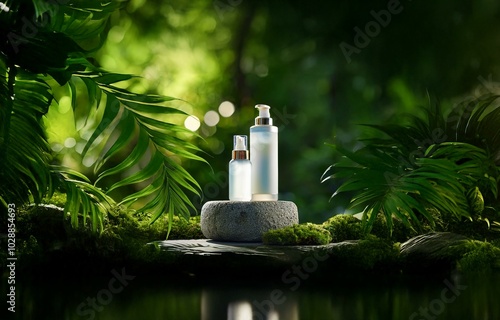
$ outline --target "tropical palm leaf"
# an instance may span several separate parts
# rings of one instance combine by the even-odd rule
[[[190,208],[194,209],[184,190],[197,194],[202,190],[197,182],[177,161],[176,157],[200,161],[206,161],[194,153],[201,150],[187,140],[178,137],[181,135],[194,135],[191,131],[181,126],[157,119],[161,117],[175,115],[187,115],[179,109],[167,106],[162,103],[177,99],[169,97],[135,94],[114,86],[115,83],[132,78],[127,75],[106,73],[101,71],[75,73],[75,77],[83,80],[92,96],[99,97],[106,100],[105,110],[95,130],[89,139],[84,149],[83,156],[89,150],[97,138],[105,133],[114,122],[120,124],[113,129],[120,131],[118,139],[108,145],[108,150],[95,165],[97,172],[114,155],[129,148],[129,142],[137,135],[137,144],[127,158],[115,166],[100,172],[96,183],[101,182],[103,178],[114,175],[118,175],[122,178],[108,189],[108,194],[116,189],[146,181],[150,182],[149,186],[123,199],[119,204],[130,204],[142,198],[152,198],[149,203],[137,210],[152,212],[152,223],[165,212],[169,212],[181,214],[185,217],[189,217]],[[141,170],[127,176],[123,176],[124,172],[137,165],[143,161],[145,157],[150,157],[148,164]]]
[[[3,166],[0,170],[0,200],[4,206],[13,201],[23,203],[31,199],[36,202],[58,189],[67,193],[68,202],[64,211],[69,212],[73,226],[91,221],[93,230],[102,228],[103,217],[110,208],[116,204],[109,194],[118,188],[148,182],[148,186],[124,198],[119,204],[128,205],[140,199],[150,200],[138,210],[151,212],[153,221],[166,212],[172,221],[173,214],[180,214],[186,217],[193,206],[186,192],[191,192],[199,195],[200,188],[197,182],[181,165],[181,159],[205,161],[197,155],[198,147],[189,142],[192,132],[170,121],[172,115],[186,115],[178,109],[164,104],[177,99],[169,97],[134,93],[116,86],[118,82],[131,79],[130,75],[109,73],[96,67],[89,61],[90,53],[101,45],[106,35],[106,25],[111,14],[125,2],[117,0],[71,0],[63,4],[30,0],[4,2],[9,9],[0,12],[0,160]],[[99,178],[93,184],[86,176],[70,169],[52,165],[53,157],[47,143],[42,118],[51,106],[57,105],[52,92],[57,86],[50,87],[50,78],[54,79],[62,86],[67,84],[70,88],[73,109],[86,118],[95,116],[97,108],[104,106],[99,121],[85,147],[83,155],[96,147],[96,139],[105,137],[111,129],[119,134],[117,140],[107,139],[107,143],[94,167]],[[125,152],[133,141],[137,141],[131,153],[114,167],[103,169],[110,160]],[[76,81],[81,81],[85,85],[88,104],[82,105],[77,98],[81,91]],[[109,187],[106,193],[99,187],[105,177],[116,176],[118,181]],[[145,167],[141,169],[139,165],[144,163]]]
[[[500,105],[497,100],[500,97],[496,95],[487,95],[458,104],[449,114],[446,121],[448,125],[446,129],[450,141],[466,142],[486,150],[493,160],[500,166],[500,129],[498,125],[500,122]]]
[[[95,37],[105,37],[104,30],[110,15],[125,4],[125,1],[93,0],[78,1],[75,0],[71,1],[66,1],[59,3],[52,1],[33,1],[35,9],[35,15],[37,19],[43,19],[48,16],[52,17],[47,21],[43,21],[49,24],[49,28],[56,32],[70,35],[73,40],[83,40],[87,41]]]
[[[86,217],[90,214],[93,229],[96,231],[102,224],[102,216],[110,207],[113,201],[90,183],[87,178],[66,168],[51,165],[52,157],[45,137],[45,133],[41,117],[47,113],[53,99],[50,86],[40,77],[21,71],[15,76],[14,99],[7,99],[12,101],[12,110],[9,114],[4,100],[2,100],[2,111],[7,114],[2,114],[2,143],[0,149],[0,157],[3,168],[0,172],[1,177],[0,182],[1,193],[0,198],[3,204],[12,203],[25,203],[31,196],[34,202],[38,203],[46,196],[50,197],[57,187],[67,193],[69,200],[65,209],[71,216],[72,224],[76,227],[79,221],[79,213],[83,214],[83,222],[87,221]]]
[[[49,150],[41,120],[42,115],[46,113],[51,103],[52,99],[49,86],[42,80],[27,73],[21,72],[18,75],[14,66],[6,70],[4,61],[0,61],[0,70],[3,79],[8,79],[7,87],[5,93],[0,96],[1,117],[0,150],[0,163],[2,163],[2,170],[0,170],[0,187],[2,191],[0,198],[3,203],[12,203],[21,199],[26,201],[30,195],[38,202],[43,198],[51,182],[50,172],[48,165],[50,158]],[[3,80],[1,86],[6,86]]]
[[[498,127],[500,112],[500,108],[491,106],[496,97],[487,96],[456,107],[446,119],[440,112],[439,106],[435,105],[428,109],[426,121],[414,116],[410,116],[410,125],[368,125],[386,134],[390,138],[384,139],[376,138],[363,140],[366,146],[353,153],[339,146],[333,146],[352,163],[331,165],[323,174],[322,182],[331,179],[343,181],[332,197],[336,197],[345,192],[353,194],[348,208],[356,212],[363,212],[364,231],[369,231],[377,215],[381,213],[385,216],[389,229],[392,229],[392,220],[394,216],[408,226],[419,228],[425,219],[433,227],[435,218],[428,212],[430,208],[436,209],[440,212],[458,219],[462,217],[470,219],[479,217],[485,203],[478,204],[478,200],[497,199],[500,170],[497,163],[500,150],[498,143],[500,132]],[[473,194],[475,202],[470,200]]]
[[[88,222],[92,227],[93,232],[103,229],[103,219],[110,210],[116,205],[113,199],[105,194],[102,190],[96,187],[89,181],[87,177],[76,171],[60,166],[51,166],[53,178],[58,182],[59,189],[65,192],[68,200],[64,209],[65,213],[69,214],[72,226],[76,228],[81,224],[85,226]],[[48,191],[52,193],[54,189]],[[49,193],[49,198],[53,195]]]

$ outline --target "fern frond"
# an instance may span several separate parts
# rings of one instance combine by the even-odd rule
[[[112,208],[116,207],[115,201],[99,188],[95,186],[82,174],[73,170],[59,166],[51,166],[53,177],[59,190],[66,193],[68,200],[64,209],[65,213],[70,216],[71,224],[75,229],[81,226],[91,225],[94,232],[103,231],[103,219]]]
[[[118,132],[118,138],[113,141],[107,140],[107,151],[103,153],[95,165],[95,169],[98,173],[97,185],[104,177],[115,176],[121,176],[120,180],[116,182],[107,190],[108,194],[119,188],[138,184],[146,181],[150,183],[147,187],[126,197],[119,203],[127,205],[134,203],[142,199],[149,199],[149,203],[142,206],[138,211],[146,211],[151,213],[153,222],[161,215],[170,212],[188,217],[194,207],[186,192],[199,195],[201,188],[193,177],[179,164],[177,159],[186,159],[207,162],[194,153],[202,150],[181,136],[193,136],[192,132],[182,126],[160,119],[175,115],[187,115],[180,110],[164,104],[177,99],[169,97],[136,94],[114,86],[118,82],[129,79],[129,75],[107,73],[102,71],[93,71],[79,72],[74,75],[83,80],[89,92],[95,92],[94,96],[100,96],[107,101],[103,104],[105,109],[99,123],[84,148],[84,154],[90,149],[98,137],[103,136],[113,125],[113,131]],[[133,139],[137,141],[131,153],[117,165],[103,171],[99,171],[114,155],[128,149],[130,143]],[[131,169],[138,166],[146,158],[150,158],[145,167],[131,174],[123,175]]]
[[[26,202],[30,198],[37,202],[59,188],[67,193],[68,202],[66,208],[74,226],[91,221],[94,231],[99,230],[107,210],[115,205],[108,193],[122,187],[136,185],[141,182],[150,182],[149,186],[125,198],[122,203],[128,204],[140,199],[153,199],[140,210],[152,212],[153,220],[167,212],[171,220],[174,213],[187,216],[193,206],[186,193],[200,194],[200,187],[196,181],[180,164],[183,159],[205,161],[195,153],[201,150],[188,140],[193,133],[170,120],[172,115],[185,115],[182,111],[165,103],[176,99],[169,97],[134,93],[116,86],[118,82],[130,79],[130,75],[109,73],[94,66],[89,59],[90,51],[99,48],[106,36],[106,28],[110,15],[126,2],[121,0],[90,0],[65,3],[46,1],[8,1],[9,11],[3,12],[0,24],[0,125],[0,202],[4,205],[12,201]],[[47,84],[50,77],[57,81],[60,86],[68,85],[71,91],[74,110],[83,110],[86,117],[96,114],[95,110],[105,106],[99,122],[84,149],[84,155],[92,149],[96,140],[103,137],[111,130],[118,133],[117,140],[107,139],[107,148],[103,151],[94,168],[99,174],[97,183],[101,183],[104,177],[115,176],[117,180],[106,193],[82,175],[66,168],[51,165],[52,155],[46,140],[41,118],[52,104],[54,88]],[[112,168],[103,169],[110,159],[124,153],[136,141],[132,153]],[[78,104],[77,94],[81,93],[75,83],[78,78],[86,86],[88,105]],[[31,19],[36,26],[35,35],[26,33],[23,18]],[[130,169],[138,169],[142,163],[146,163],[145,169],[130,173]]]
[[[397,125],[368,125],[388,135],[389,139],[364,139],[365,146],[356,152],[351,152],[339,146],[333,147],[351,161],[350,165],[331,165],[323,176],[323,182],[331,179],[343,182],[332,197],[336,197],[349,191],[352,195],[348,209],[363,213],[364,230],[369,232],[376,215],[382,213],[385,217],[390,230],[392,226],[392,218],[396,217],[408,226],[419,228],[424,219],[433,227],[434,218],[427,209],[432,208],[457,219],[464,217],[469,219],[478,212],[478,206],[468,200],[472,191],[485,196],[485,203],[490,199],[497,199],[500,179],[500,169],[498,162],[500,151],[500,108],[492,103],[498,98],[494,96],[487,96],[458,105],[445,120],[438,106],[428,108],[426,121],[413,116],[409,126]],[[441,135],[436,137],[437,129]]]

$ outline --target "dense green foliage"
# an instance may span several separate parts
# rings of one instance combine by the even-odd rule
[[[487,96],[460,104],[445,118],[436,104],[427,110],[427,120],[411,115],[409,124],[369,125],[385,134],[388,138],[372,138],[363,140],[364,146],[355,152],[349,151],[339,145],[333,146],[349,161],[341,161],[326,169],[324,182],[330,179],[342,181],[342,185],[338,188],[333,197],[345,192],[351,192],[351,200],[348,209],[363,213],[363,225],[365,233],[371,229],[379,213],[383,214],[390,232],[393,228],[393,216],[402,221],[404,225],[413,227],[422,233],[424,221],[434,228],[435,218],[432,213],[433,209],[437,210],[446,221],[454,221],[463,219],[484,220],[489,224],[489,220],[483,214],[485,206],[494,211],[493,218],[498,221],[500,217],[498,202],[500,175],[500,108],[493,97]]]
[[[310,223],[303,224],[299,224],[275,230],[270,230],[264,233],[261,240],[266,244],[275,245],[321,245],[328,244],[332,238],[329,232],[320,226]]]
[[[247,133],[254,120],[256,103],[268,103],[279,132],[280,199],[294,201],[300,209],[300,220],[321,223],[333,215],[345,212],[346,202],[338,199],[332,204],[327,201],[338,185],[321,185],[318,180],[325,168],[339,158],[325,143],[341,143],[348,149],[355,147],[355,139],[364,137],[365,128],[355,125],[361,123],[383,123],[395,114],[420,113],[428,93],[440,100],[445,110],[450,110],[457,100],[485,92],[497,92],[500,77],[499,56],[500,4],[487,0],[464,2],[445,0],[438,3],[401,1],[402,12],[392,16],[388,25],[380,30],[359,53],[353,53],[349,64],[339,45],[344,42],[353,46],[357,28],[364,30],[368,23],[375,21],[371,12],[386,9],[388,1],[367,1],[355,0],[347,2],[323,1],[312,3],[296,0],[282,1],[240,1],[130,0],[124,8],[112,16],[109,36],[102,50],[98,52],[98,60],[105,68],[140,75],[147,81],[134,80],[133,89],[179,97],[193,104],[181,106],[199,119],[198,137],[194,142],[212,156],[207,157],[214,172],[195,162],[186,162],[187,167],[200,184],[205,196],[203,200],[227,200],[227,163],[231,155],[232,134]],[[217,111],[223,101],[233,102],[235,110],[228,118]],[[219,122],[215,125],[204,119],[208,112],[219,114]],[[195,199],[198,210],[204,204]]]
[[[72,227],[70,217],[63,214],[63,209],[52,204],[45,204],[40,206],[28,206],[18,211],[17,218],[17,253],[22,267],[27,269],[32,263],[35,265],[56,263],[61,256],[70,259],[80,260],[83,256],[87,258],[85,267],[99,269],[99,263],[111,264],[119,262],[135,263],[134,262],[146,263],[153,260],[158,256],[153,246],[148,246],[147,243],[166,238],[169,222],[167,217],[160,217],[155,224],[150,224],[150,216],[123,209],[111,211],[103,220],[103,228],[99,234],[89,232],[90,227],[80,222],[78,228]],[[203,238],[199,222],[199,217],[192,217],[188,221],[175,216],[169,239],[192,239]],[[2,256],[1,263],[5,266],[6,256]]]
[[[332,242],[339,242],[347,240],[357,240],[362,238],[363,234],[361,226],[361,221],[354,216],[350,215],[342,214],[344,215],[336,215],[323,223],[322,225],[325,229],[329,231],[332,237]]]
[[[271,104],[275,123],[280,129],[280,198],[295,201],[301,210],[301,221],[321,222],[346,209],[346,202],[340,194],[332,206],[326,199],[339,185],[319,185],[318,178],[328,164],[339,160],[339,153],[323,144],[331,140],[349,150],[356,136],[362,138],[368,128],[351,126],[357,123],[378,123],[397,113],[419,113],[427,91],[440,98],[445,109],[450,109],[458,96],[497,91],[498,56],[494,54],[500,43],[496,36],[500,6],[490,1],[480,0],[474,4],[443,1],[438,4],[403,3],[403,12],[391,17],[391,22],[369,41],[369,45],[347,59],[340,45],[346,43],[353,45],[357,26],[362,30],[373,17],[372,12],[386,7],[387,2],[352,1],[347,5],[329,1],[310,5],[301,1],[243,1],[225,2],[137,0],[123,1],[48,1],[6,1],[9,11],[0,11],[2,87],[0,154],[17,156],[6,165],[16,179],[2,185],[1,193],[17,193],[17,183],[24,192],[20,197],[44,198],[37,191],[56,188],[72,194],[66,211],[87,211],[98,228],[102,213],[114,207],[114,200],[137,201],[132,205],[138,210],[158,195],[150,204],[157,213],[201,209],[202,201],[227,198],[227,168],[232,133],[246,133],[255,116],[253,104],[263,102]],[[139,112],[110,85],[157,97],[173,95],[191,103],[174,100],[159,104],[173,107],[180,113],[164,116]],[[13,87],[19,93],[36,90],[22,110],[39,107],[31,113],[30,133],[24,125],[23,134],[4,139],[11,127],[8,112]],[[194,152],[193,146],[206,149],[214,171],[183,153],[172,156],[162,172],[162,154],[173,155],[162,148],[174,142]],[[466,194],[485,199],[488,221],[492,228],[499,226],[488,206],[492,198],[480,187],[481,196],[471,188]],[[201,123],[194,136],[180,124],[186,119],[186,113],[195,115]],[[6,150],[8,139],[14,139],[10,146],[23,145],[28,141],[44,146],[39,150]],[[427,223],[437,229],[437,219],[421,210],[416,216],[426,231]],[[172,172],[186,168],[199,182],[200,189],[190,178],[183,183]],[[152,138],[146,151],[135,148],[142,131]],[[230,116],[223,115],[218,108],[223,101],[231,101],[236,109]],[[50,173],[35,163],[60,163],[74,172],[52,165]],[[205,117],[208,112],[220,113],[218,124],[210,124]],[[454,209],[467,221],[462,200]],[[12,121],[17,122],[28,114],[12,113]],[[473,205],[468,196],[466,205],[476,212],[483,206]],[[188,186],[204,193],[200,201]],[[174,124],[170,126],[152,123],[152,119]],[[110,77],[103,69],[117,71],[116,77]],[[143,157],[127,158],[134,151],[135,156],[144,151]],[[113,100],[114,94],[120,108],[112,108]],[[9,77],[17,82],[15,86],[9,86]],[[181,206],[171,211],[168,203]],[[131,170],[119,166],[126,161]],[[124,170],[120,172],[108,171],[113,167]],[[195,206],[182,207],[186,200]],[[136,122],[132,131],[130,124],[134,117]],[[439,131],[430,134],[440,139]],[[411,160],[405,157],[401,167]],[[68,121],[76,124],[69,130]],[[419,145],[418,154],[426,151]],[[160,186],[162,180],[170,184]],[[122,73],[139,75],[131,77]]]
[[[167,217],[162,217],[153,225],[149,224],[150,217],[123,209],[111,212],[104,220],[104,230],[99,234],[92,233],[81,222],[79,228],[72,228],[70,216],[63,217],[63,209],[52,204],[45,204],[40,206],[28,206],[19,211],[17,217],[17,238],[19,266],[20,270],[31,270],[31,268],[52,268],[55,262],[61,268],[78,263],[78,268],[92,273],[107,272],[110,266],[123,263],[145,269],[172,266],[173,257],[158,250],[156,246],[146,244],[166,237],[168,221]],[[264,237],[265,244],[274,245],[324,245],[343,235],[357,233],[362,238],[346,237],[353,240],[339,242],[323,248],[330,259],[325,263],[336,270],[390,272],[437,272],[448,271],[456,267],[467,273],[486,273],[500,268],[500,251],[498,238],[489,242],[469,239],[457,234],[451,234],[456,240],[450,243],[439,241],[435,245],[441,249],[433,249],[429,244],[416,241],[415,253],[411,256],[400,253],[400,244],[389,237],[386,228],[379,229],[385,231],[385,238],[380,238],[374,235],[362,235],[360,221],[350,215],[342,215],[322,225],[307,223],[267,232]],[[174,223],[169,238],[174,239],[188,239],[203,238],[198,217],[194,217],[187,221],[174,216]],[[330,235],[329,231],[324,228],[328,225],[336,225],[335,230],[340,233]],[[6,263],[6,251],[0,254],[0,264]],[[56,194],[54,202],[64,201],[64,195]],[[426,234],[419,237],[429,238]]]
[[[187,117],[186,113],[173,104],[174,98],[152,94],[142,94],[123,89],[122,83],[133,80],[133,75],[106,72],[94,59],[95,51],[105,43],[110,16],[125,3],[118,0],[65,1],[64,3],[25,0],[6,3],[7,9],[0,11],[0,145],[0,201],[3,208],[10,202],[20,206],[29,202],[38,203],[58,190],[67,194],[65,212],[70,213],[72,225],[78,227],[79,222],[91,221],[93,230],[103,230],[106,213],[121,205],[130,205],[138,201],[138,211],[151,213],[151,223],[167,212],[172,222],[174,213],[189,217],[193,204],[188,195],[200,193],[198,182],[181,166],[184,159],[204,161],[194,153],[200,149],[190,142],[191,131],[176,123],[175,117]],[[65,97],[71,97],[72,120],[83,127],[88,134],[80,151],[81,159],[94,152],[91,164],[95,174],[88,175],[59,164],[59,155],[53,151],[47,140],[47,133],[58,129],[63,123],[46,122],[45,116],[53,109],[61,108]],[[112,196],[115,190],[124,187],[137,188],[116,203]]]

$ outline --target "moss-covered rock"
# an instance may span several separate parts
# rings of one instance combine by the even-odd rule
[[[500,269],[500,248],[489,242],[470,239],[462,235],[446,232],[435,232],[415,237],[406,242],[401,245],[401,256],[404,262],[404,270],[414,273],[430,273],[437,274],[450,271],[457,268],[462,271],[469,273],[480,273],[487,272],[494,269]]]
[[[500,248],[499,248],[488,242],[472,240],[463,244],[463,250],[465,253],[462,258],[458,262],[458,267],[462,272],[469,273],[488,273],[494,270],[500,269]]]
[[[338,267],[341,266],[348,270],[362,270],[366,271],[377,270],[399,270],[400,257],[399,255],[400,251],[399,244],[385,239],[380,239],[372,235],[371,235],[364,239],[355,241],[348,241],[338,244],[340,246],[332,247],[331,256],[334,260],[334,265]]]
[[[330,232],[332,236],[332,242],[340,242],[348,240],[352,240],[365,239],[368,235],[364,234],[361,220],[350,214],[340,214],[334,216],[323,223],[322,226]],[[371,228],[370,234],[382,239],[386,239],[398,242],[403,242],[414,236],[418,233],[410,227],[405,225],[401,220],[393,217],[392,224],[392,236],[391,234],[384,215],[379,213]]]
[[[19,208],[16,217],[16,238],[20,240],[27,240],[31,237],[34,237],[41,248],[48,251],[55,250],[68,241],[68,234],[71,230],[69,220],[65,218],[63,209],[54,205],[50,204],[48,205],[34,206],[30,206]]]
[[[51,204],[62,208],[66,205],[67,199],[67,195],[64,193],[59,192],[55,191],[51,198],[47,198],[42,200],[42,203],[47,204]]]
[[[361,223],[361,221],[352,215],[348,214],[340,214],[334,216],[326,221],[322,224],[323,228],[329,231],[332,238],[332,242],[341,242],[347,240],[357,240],[363,238],[363,233]]]
[[[279,229],[271,230],[263,234],[262,240],[265,244],[276,245],[323,245],[329,243],[331,240],[330,232],[318,225],[310,223],[303,224],[299,224]]]
[[[106,216],[103,222],[103,228],[100,233],[92,232],[89,225],[80,224],[79,228],[73,228],[69,217],[65,214],[63,209],[52,204],[43,204],[38,206],[27,206],[18,210],[16,220],[16,246],[19,265],[19,271],[23,268],[46,263],[56,265],[61,268],[78,262],[78,267],[90,269],[115,263],[134,263],[145,264],[158,258],[154,246],[147,246],[146,244],[153,241],[167,239],[168,221],[166,217],[162,217],[154,223],[150,224],[151,217],[121,208],[116,208]],[[180,239],[203,238],[201,230],[199,217],[192,217],[187,221],[181,218],[174,217],[170,238]],[[5,262],[6,258],[1,256],[1,263]]]

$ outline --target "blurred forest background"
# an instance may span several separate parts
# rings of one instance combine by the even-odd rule
[[[178,121],[199,134],[195,143],[203,149],[211,168],[203,163],[186,161],[183,165],[199,182],[204,195],[202,200],[193,195],[192,200],[199,209],[206,200],[227,199],[227,174],[234,134],[248,134],[256,114],[254,107],[257,103],[269,104],[274,122],[279,128],[280,199],[293,201],[298,205],[301,221],[321,222],[334,214],[342,212],[344,204],[328,202],[335,185],[319,183],[322,173],[338,157],[326,143],[339,143],[355,149],[355,139],[363,138],[367,131],[357,124],[388,122],[405,113],[421,113],[422,107],[439,100],[445,110],[467,97],[488,91],[495,91],[495,82],[500,76],[500,2],[492,0],[423,2],[419,1],[336,1],[190,0],[132,0],[111,18],[106,45],[96,54],[96,61],[108,71],[135,74],[141,77],[126,83],[127,87],[138,92],[166,95],[183,99],[174,104],[193,116]],[[49,140],[54,150],[60,153],[62,161],[87,173],[94,160],[91,152],[82,160],[80,154],[90,131],[80,130],[70,121],[63,121],[71,109],[68,97],[60,100],[59,107],[48,114],[47,121],[58,122],[58,130],[49,132]]]

